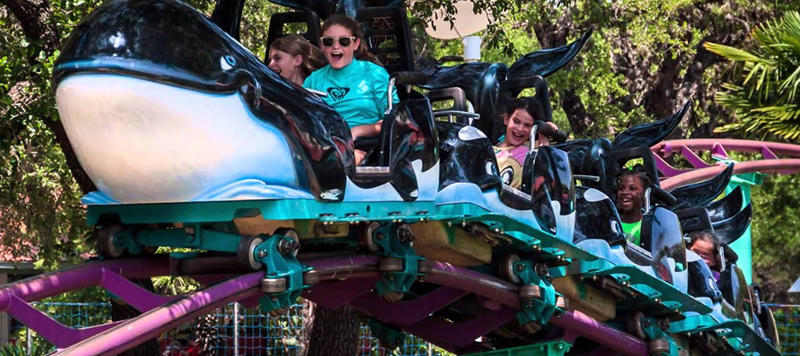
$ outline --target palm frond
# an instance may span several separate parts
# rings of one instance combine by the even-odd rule
[[[715,100],[734,113],[738,121],[720,127],[717,131],[743,131],[748,134],[767,133],[788,140],[800,139],[800,104],[797,93],[800,86],[800,12],[788,12],[781,18],[766,22],[756,27],[752,33],[753,46],[743,49],[712,43],[704,43],[705,48],[736,63],[742,76],[736,82],[723,84],[723,90],[716,94]]]

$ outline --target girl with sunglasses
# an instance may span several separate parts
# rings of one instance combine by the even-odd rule
[[[270,46],[268,56],[268,67],[289,81],[298,85],[302,85],[305,79],[314,71],[326,65],[326,60],[321,50],[313,45],[301,35],[291,34],[276,39]]]
[[[303,87],[327,93],[322,99],[340,113],[350,128],[353,140],[363,137],[373,137],[379,135],[384,113],[388,106],[388,91],[389,75],[383,67],[369,61],[369,55],[362,41],[363,33],[358,21],[344,15],[333,15],[326,20],[322,26],[321,49],[329,64],[313,73],[304,81]],[[360,163],[367,152],[355,150],[356,165]],[[395,103],[399,101],[396,92],[392,89],[392,99]]]

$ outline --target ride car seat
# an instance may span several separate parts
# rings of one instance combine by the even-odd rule
[[[633,261],[641,265],[650,265],[654,267],[656,273],[665,281],[672,283],[672,273],[668,259],[674,260],[676,271],[684,271],[687,267],[686,249],[680,222],[676,214],[663,207],[657,206],[644,214],[641,222],[640,247],[629,242],[626,255]]]
[[[270,22],[268,30],[267,50],[276,39],[289,34],[284,31],[287,24],[305,24],[306,31],[300,34],[315,46],[319,47],[319,40],[321,36],[321,29],[319,16],[315,13],[310,11],[299,11],[293,12],[276,13],[270,18]],[[268,58],[264,61],[268,63]]]

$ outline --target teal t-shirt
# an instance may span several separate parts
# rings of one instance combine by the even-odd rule
[[[361,125],[372,124],[383,119],[384,113],[388,106],[387,97],[387,92],[389,80],[389,75],[383,67],[373,63],[354,59],[349,65],[340,69],[333,69],[329,65],[311,73],[305,80],[303,86],[312,89],[324,92],[329,94],[321,99],[334,108],[344,119],[350,128]],[[394,103],[399,101],[396,90],[392,90]]]
[[[623,231],[631,237],[630,241],[638,246],[640,245],[641,220],[634,223],[629,223],[621,222]]]

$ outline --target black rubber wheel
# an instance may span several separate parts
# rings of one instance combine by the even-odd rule
[[[115,247],[113,240],[116,235],[123,231],[122,225],[110,225],[108,226],[104,226],[98,230],[96,230],[96,245],[98,254],[108,259],[116,259],[122,257],[125,253],[127,249]]]
[[[255,255],[255,250],[264,240],[259,236],[243,236],[241,239],[237,249],[237,262],[242,266],[254,271],[260,269],[263,265]]]
[[[363,248],[369,252],[374,253],[380,251],[380,246],[373,240],[372,236],[375,230],[381,227],[381,224],[377,222],[371,222],[363,229],[363,233],[359,237],[359,245]]]
[[[508,254],[503,257],[499,262],[498,269],[500,276],[506,280],[516,285],[522,284],[521,278],[515,273],[514,267],[514,263],[521,261],[520,257],[516,254]]]
[[[644,318],[644,314],[638,311],[629,313],[627,317],[627,329],[630,334],[642,340],[646,339],[646,334],[644,330],[642,325],[642,321]]]

